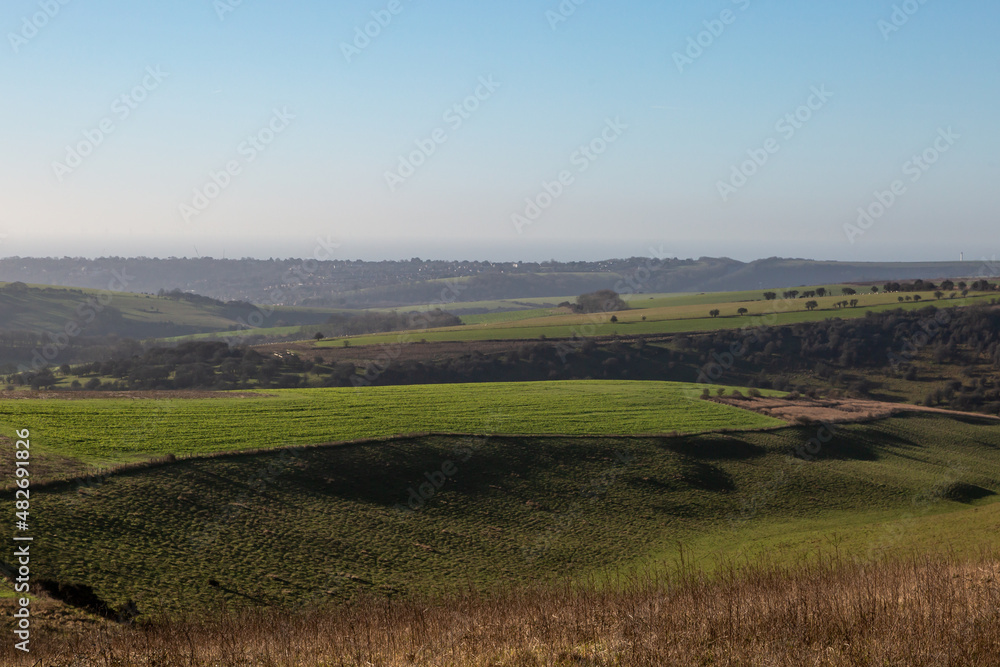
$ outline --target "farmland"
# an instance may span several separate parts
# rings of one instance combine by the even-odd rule
[[[503,383],[285,390],[240,393],[216,398],[174,399],[20,399],[0,402],[0,429],[28,428],[35,432],[38,453],[72,457],[93,464],[108,465],[165,454],[186,455],[391,436],[404,433],[445,432],[492,434],[638,434],[776,427],[783,422],[748,411],[698,399],[702,391],[698,386],[670,382],[579,381],[571,382]]]
[[[945,551],[972,556],[981,548],[1000,546],[995,495],[1000,486],[1000,440],[994,424],[975,419],[960,421],[945,415],[920,415],[840,427],[811,461],[789,457],[789,451],[816,436],[817,426],[795,426],[772,431],[642,438],[482,437],[428,436],[357,445],[284,450],[189,460],[45,491],[36,499],[38,531],[47,541],[36,566],[45,577],[87,584],[116,607],[133,598],[144,612],[268,606],[282,607],[349,600],[369,593],[401,598],[560,580],[604,580],[678,558],[680,544],[689,567],[709,572],[725,562],[756,562],[763,553],[771,563],[790,565],[835,552],[848,559]]]
[[[629,302],[632,309],[613,313],[581,314],[559,313],[532,318],[501,317],[485,322],[470,321],[464,326],[349,337],[319,341],[316,346],[393,344],[399,341],[466,341],[553,338],[572,338],[576,336],[653,335],[739,329],[747,327],[771,326],[820,321],[830,318],[850,318],[863,317],[869,312],[882,312],[895,309],[914,310],[932,303],[941,307],[955,307],[990,302],[990,296],[975,295],[964,298],[936,300],[932,293],[920,294],[922,300],[899,302],[897,294],[863,294],[849,297],[858,301],[857,307],[842,308],[834,306],[847,298],[840,295],[814,298],[819,306],[814,310],[805,309],[806,299],[764,301],[758,293],[739,293],[749,300],[725,301],[734,294],[711,298],[704,295],[643,298],[632,298]],[[709,310],[721,311],[717,317],[709,316]],[[737,311],[744,307],[748,312],[741,316]],[[655,305],[645,307],[644,301]],[[669,305],[675,299],[680,303]]]

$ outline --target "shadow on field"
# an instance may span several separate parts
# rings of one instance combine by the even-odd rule
[[[732,477],[725,471],[711,464],[689,460],[684,462],[681,475],[684,481],[694,488],[714,492],[730,492],[736,490],[736,485]]]
[[[980,499],[996,495],[994,491],[974,484],[959,482],[954,482],[946,487],[942,492],[942,497],[948,500],[968,504]]]
[[[697,460],[744,460],[762,457],[767,453],[764,448],[736,437],[724,435],[711,434],[707,435],[659,439],[659,445],[671,451]]]
[[[541,439],[522,440],[515,438],[504,438],[500,447],[493,442],[475,444],[464,438],[430,436],[359,447],[351,446],[310,449],[302,452],[294,473],[282,477],[280,485],[286,497],[295,497],[299,494],[319,495],[390,507],[406,503],[411,491],[433,490],[432,496],[444,492],[453,492],[472,497],[485,496],[509,489],[516,480],[536,477],[540,472],[559,468],[560,462],[591,463],[596,471],[607,471],[615,465],[614,448],[594,441],[559,441],[558,445],[549,446]]]

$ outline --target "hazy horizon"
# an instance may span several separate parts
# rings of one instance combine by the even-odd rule
[[[1000,63],[1000,45],[992,38],[1000,7],[986,2],[928,3],[915,0],[793,5],[757,0],[721,0],[694,4],[565,2],[484,4],[374,0],[354,5],[213,2],[123,6],[106,0],[83,3],[12,0],[0,12],[8,44],[0,69],[12,92],[0,115],[8,129],[0,164],[0,255],[304,255],[317,235],[341,239],[348,256],[414,256],[572,259],[640,252],[651,243],[679,256],[792,257],[850,260],[946,260],[997,253],[990,236],[1000,207],[990,192],[1000,170],[1000,136],[993,115],[1000,93],[989,77]]]
[[[995,262],[995,255],[976,254],[976,250],[942,251],[940,245],[928,248],[911,247],[887,256],[875,250],[850,257],[808,253],[806,248],[792,244],[762,244],[758,246],[721,242],[717,244],[667,243],[657,240],[629,242],[543,242],[531,244],[422,241],[418,239],[389,241],[383,243],[361,242],[325,237],[327,246],[340,245],[332,251],[332,259],[369,261],[402,260],[418,257],[426,260],[511,262],[515,261],[538,262],[553,260],[561,262],[592,261],[629,257],[726,258],[747,262],[775,257],[823,261],[866,262],[957,262],[963,253],[966,262]],[[284,259],[310,257],[324,236],[301,238],[235,242],[231,239],[174,240],[148,243],[116,239],[110,242],[80,240],[66,244],[67,252],[53,252],[46,241],[13,243],[0,240],[0,257],[45,258],[78,257],[89,259],[104,257],[192,258],[201,257],[223,259]]]

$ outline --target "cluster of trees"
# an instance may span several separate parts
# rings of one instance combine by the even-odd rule
[[[994,284],[985,279],[977,280],[969,284],[963,281],[955,282],[951,280],[944,280],[938,285],[932,282],[920,279],[910,282],[887,282],[881,288],[884,293],[940,291],[940,296],[935,292],[935,296],[940,299],[945,293],[954,291],[953,298],[960,292],[965,297],[969,291],[983,292],[988,291],[996,291],[1000,285]],[[822,297],[833,293],[825,288],[820,287],[813,290],[789,290],[782,292],[781,298],[788,299]],[[841,294],[845,296],[852,296],[858,294],[857,290],[851,287],[841,287]],[[778,299],[778,292],[768,291],[762,294],[766,301]],[[880,292],[879,286],[872,285],[870,289],[871,293],[876,294]],[[920,300],[917,296],[913,300]]]
[[[781,297],[786,300],[801,298],[805,298],[810,299],[816,297],[824,297],[833,293],[822,286],[813,290],[808,290],[802,291],[793,289],[782,292]],[[769,301],[778,299],[778,292],[771,291],[767,291],[763,293],[764,299]],[[854,288],[844,287],[841,290],[842,295],[848,296],[858,294]],[[878,292],[878,287],[872,287],[872,292]]]
[[[961,292],[964,297],[969,291],[980,292],[997,291],[999,285],[991,283],[988,279],[978,279],[968,284],[964,281],[943,280],[938,286],[932,282],[919,279],[910,283],[889,282],[885,283],[882,288],[884,292],[909,292],[924,291]]]
[[[567,302],[560,303],[558,307],[567,307],[576,313],[599,313],[620,311],[629,309],[629,305],[620,296],[617,292],[609,289],[603,289],[578,296],[575,303]]]
[[[357,368],[351,363],[324,365],[321,358],[312,361],[304,360],[293,354],[264,355],[252,349],[230,346],[223,342],[189,342],[176,347],[154,347],[140,354],[84,364],[71,368],[67,364],[58,369],[62,375],[92,376],[82,382],[75,379],[74,388],[97,390],[241,389],[255,387],[296,387],[305,385],[305,373],[311,373],[319,377],[321,386],[349,386]],[[51,367],[36,371],[7,375],[5,379],[9,385],[49,388],[59,380]]]
[[[846,392],[859,396],[870,396],[874,387],[870,373],[860,377],[855,371],[867,369],[916,381],[933,381],[942,375],[941,370],[928,371],[936,366],[948,366],[952,374],[963,374],[971,379],[967,383],[948,381],[946,385],[929,392],[929,404],[950,406],[955,409],[1000,412],[1000,405],[996,378],[1000,365],[1000,311],[986,306],[942,309],[929,305],[917,310],[898,310],[881,313],[866,313],[866,317],[846,320],[832,319],[826,321],[760,329],[751,332],[723,331],[697,336],[678,337],[680,349],[693,353],[705,372],[718,364],[720,358],[728,361],[723,370],[733,383],[786,390],[793,385],[788,378],[811,375]]]

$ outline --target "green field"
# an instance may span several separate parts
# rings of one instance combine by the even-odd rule
[[[816,426],[789,427],[773,431],[627,439],[597,436],[585,439],[433,436],[376,443],[183,460],[165,466],[110,477],[95,486],[56,488],[31,495],[36,538],[33,548],[33,574],[88,585],[116,606],[131,598],[146,612],[310,603],[351,599],[362,593],[397,596],[508,586],[541,579],[605,577],[677,559],[681,547],[689,564],[701,568],[766,553],[773,562],[795,562],[822,554],[863,558],[958,548],[963,553],[1000,545],[1000,504],[990,504],[1000,485],[1000,430],[980,420],[923,415],[841,427],[813,461],[793,460],[787,452],[816,435]]]
[[[555,338],[571,338],[579,336],[670,334],[813,322],[834,318],[849,318],[864,317],[867,312],[879,312],[900,308],[909,310],[922,308],[932,304],[938,307],[956,307],[989,302],[989,296],[936,300],[931,293],[924,296],[923,301],[898,303],[896,295],[870,295],[841,296],[817,298],[820,307],[812,312],[805,309],[806,299],[750,302],[716,302],[635,309],[613,313],[618,322],[610,322],[611,313],[587,315],[561,314],[520,320],[516,319],[479,324],[331,339],[318,342],[319,347],[343,345],[346,339],[350,345],[376,345],[419,340],[436,341],[462,341]],[[859,299],[858,307],[834,308],[833,304],[846,299]],[[718,317],[704,316],[714,307],[721,311]],[[744,316],[737,315],[737,308],[746,307],[749,312]]]
[[[32,432],[36,453],[70,457],[94,464],[106,465],[166,454],[187,455],[429,432],[509,434],[639,434],[775,427],[783,422],[751,412],[699,399],[701,387],[682,383],[617,381],[574,381],[570,382],[504,383],[278,390],[216,398],[156,400],[144,399],[25,399],[0,402],[0,433],[27,428]]]

